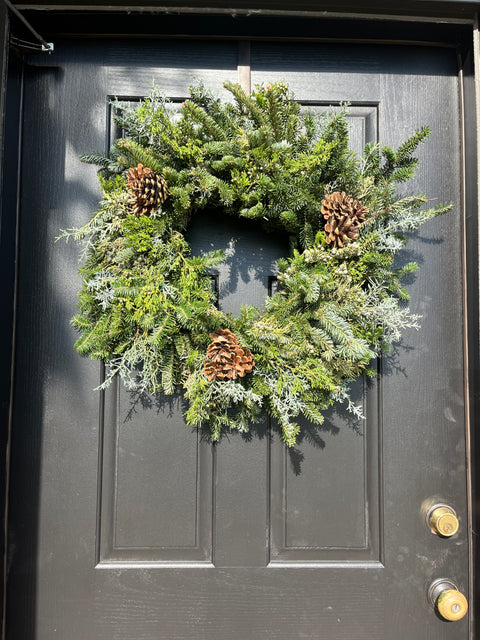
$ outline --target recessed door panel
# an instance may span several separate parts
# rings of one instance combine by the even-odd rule
[[[446,48],[252,41],[251,84],[285,80],[304,107],[318,110],[350,103],[351,146],[359,152],[367,139],[398,147],[416,128],[428,123],[433,135],[419,152],[421,164],[412,189],[455,204],[451,213],[422,227],[398,261],[418,260],[421,271],[408,283],[412,310],[422,315],[420,331],[409,330],[379,366],[379,377],[373,382],[359,381],[354,387],[365,421],[340,408],[327,414],[324,428],[305,426],[294,450],[284,448],[274,425],[261,420],[248,436],[227,432],[216,446],[184,424],[182,398],[139,400],[115,384],[102,395],[94,390],[101,381],[101,364],[81,358],[72,350],[76,335],[68,323],[77,308],[78,247],[53,241],[60,229],[85,223],[99,199],[95,168],[79,163],[79,154],[104,149],[112,129],[107,96],[135,99],[148,93],[154,81],[163,93],[181,102],[196,78],[227,100],[222,81],[237,79],[238,49],[237,42],[180,40],[111,40],[62,43],[50,57],[30,59],[25,71],[16,356],[10,492],[10,558],[7,599],[7,640],[135,640],[256,640],[260,638],[354,640],[467,640],[467,619],[447,625],[436,616],[427,597],[428,586],[439,577],[452,578],[464,592],[468,583],[464,414],[459,91],[455,52]],[[288,239],[209,211],[195,218],[188,232],[194,253],[226,247],[229,262],[213,272],[221,307],[236,314],[244,302],[260,305],[275,285],[275,261],[288,251]],[[422,505],[431,498],[452,505],[461,525],[453,539],[442,539],[427,528]]]

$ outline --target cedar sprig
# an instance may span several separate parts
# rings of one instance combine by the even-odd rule
[[[302,111],[284,82],[258,86],[249,96],[238,84],[224,83],[234,102],[223,102],[199,83],[190,89],[190,98],[182,107],[168,102],[156,89],[136,106],[114,102],[116,124],[123,132],[108,154],[88,153],[82,159],[99,167],[102,199],[96,212],[83,228],[66,230],[60,235],[83,243],[82,285],[79,294],[79,311],[71,322],[79,332],[76,351],[107,363],[107,374],[101,388],[106,388],[117,375],[129,390],[171,394],[183,389],[188,405],[184,416],[188,425],[208,429],[214,442],[229,428],[245,432],[267,412],[288,446],[294,446],[304,419],[321,426],[325,409],[342,400],[358,422],[362,415],[348,394],[349,382],[372,372],[371,360],[389,349],[405,329],[419,326],[419,318],[405,306],[409,291],[404,282],[418,267],[412,262],[399,269],[393,260],[419,226],[451,209],[450,205],[429,205],[429,199],[415,191],[397,196],[397,184],[411,180],[418,164],[415,154],[430,132],[423,126],[395,150],[389,146],[368,142],[361,158],[354,155],[348,145],[348,111],[345,106],[320,116]],[[273,232],[287,232],[291,238],[291,252],[277,263],[279,290],[259,309],[245,304],[237,318],[219,310],[208,271],[227,259],[221,251],[193,257],[185,235],[192,217],[211,207],[234,218],[245,217]],[[129,187],[132,169],[140,165],[161,177],[162,202],[141,208],[142,215],[136,215]],[[342,207],[322,206],[341,197]]]

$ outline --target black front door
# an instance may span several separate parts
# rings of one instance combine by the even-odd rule
[[[261,423],[249,439],[233,433],[214,446],[183,424],[179,397],[163,409],[136,405],[120,386],[113,385],[103,397],[95,389],[101,378],[101,365],[81,358],[73,350],[75,333],[68,323],[76,308],[78,247],[53,241],[61,229],[83,224],[95,208],[99,197],[94,169],[78,161],[80,153],[104,149],[111,134],[109,96],[135,99],[148,94],[153,80],[167,96],[182,100],[196,78],[225,97],[221,82],[238,78],[238,46],[234,41],[166,41],[59,42],[52,57],[30,60],[25,72],[16,354],[9,526],[10,561],[7,602],[7,640],[255,640],[259,639],[392,640],[467,640],[467,618],[452,624],[439,620],[427,598],[428,586],[439,577],[453,580],[464,593],[468,586],[462,296],[459,92],[455,52],[445,48],[257,42],[251,45],[252,83],[285,80],[300,100],[316,110],[349,101],[352,144],[357,151],[370,139],[397,146],[424,123],[432,127],[432,137],[420,152],[421,166],[413,189],[455,203],[452,213],[428,224],[412,238],[404,258],[420,261],[421,271],[408,286],[412,310],[422,315],[421,330],[406,330],[397,349],[379,365],[382,373],[374,384],[355,387],[367,420],[354,423],[341,411],[330,413],[323,431],[305,431],[291,452]],[[220,305],[234,312],[243,302],[262,303],[276,259],[286,251],[282,240],[206,217],[198,219],[190,232],[194,248],[229,246],[230,261],[219,273]],[[460,518],[460,532],[449,539],[431,534],[424,515],[433,503],[451,504]]]

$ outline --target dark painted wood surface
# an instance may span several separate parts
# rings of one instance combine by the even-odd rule
[[[475,102],[473,98],[475,90],[475,82],[473,60],[473,53],[470,52],[463,64],[465,103],[465,123],[467,134],[465,144],[466,200],[466,226],[469,231],[466,237],[467,290],[468,294],[467,305],[467,320],[470,330],[478,328],[479,314],[479,275],[478,242],[472,238],[478,238],[478,208],[475,204],[478,196],[477,173],[476,137],[470,134],[475,125],[476,118],[473,112]],[[480,437],[478,431],[477,422],[480,416],[480,347],[479,340],[475,338],[469,341],[468,355],[470,374],[469,382],[470,394],[471,439],[472,499],[472,538],[475,562],[472,574],[472,617],[476,620],[480,620],[480,555],[478,551],[480,547],[480,465],[476,464],[480,461]]]
[[[0,458],[3,462],[0,466],[0,503],[1,523],[2,530],[5,530],[5,517],[6,475],[7,471],[5,465],[8,437],[8,428],[10,397],[10,349],[9,340],[5,340],[0,353],[0,411]],[[3,163],[5,108],[5,94],[7,63],[8,19],[6,7],[3,3],[0,7],[0,193],[3,193]],[[5,229],[4,200],[2,196],[0,207],[0,220],[4,220],[4,226],[0,225],[0,255],[5,256],[1,261],[2,271],[10,276],[10,282],[7,286],[3,312],[6,316],[1,322],[6,335],[11,335],[12,326],[11,311],[13,305],[12,296],[12,270],[11,265],[13,261],[11,236],[9,237]],[[4,564],[5,536],[1,535],[0,552],[2,559],[0,563],[0,572],[3,577],[5,568]],[[0,588],[0,598],[3,602],[3,579]]]
[[[397,19],[393,16],[378,21],[373,15],[369,20],[346,16],[342,17],[321,13],[316,16],[305,16],[301,13],[286,16],[254,13],[248,15],[232,13],[180,13],[173,11],[168,13],[154,12],[147,15],[140,8],[129,13],[96,11],[93,18],[91,10],[72,7],[71,10],[51,10],[47,11],[25,10],[23,14],[43,37],[54,42],[60,34],[64,37],[109,36],[123,34],[127,37],[145,37],[158,39],[164,37],[204,37],[230,39],[259,39],[271,38],[328,40],[337,39],[343,40],[415,42],[466,44],[470,47],[472,38],[472,24],[462,19],[458,21],[441,20],[425,22]],[[16,21],[14,31],[16,37],[30,39],[30,34]]]
[[[447,625],[435,616],[425,597],[430,581],[442,576],[456,580],[464,591],[468,586],[461,287],[460,155],[457,68],[453,49],[336,45],[252,43],[252,82],[286,79],[300,100],[322,103],[350,100],[356,146],[373,137],[395,146],[425,122],[434,132],[420,153],[422,164],[414,187],[456,204],[453,213],[424,227],[412,240],[404,259],[418,259],[422,270],[409,285],[413,308],[423,315],[421,331],[406,331],[401,344],[382,364],[383,376],[369,387],[359,384],[356,392],[367,416],[366,424],[352,424],[343,412],[332,412],[321,432],[306,426],[296,450],[290,452],[260,423],[250,439],[232,433],[214,447],[182,424],[180,398],[143,407],[121,389],[110,388],[103,403],[94,388],[100,379],[100,365],[75,355],[69,319],[74,312],[78,285],[76,246],[53,243],[59,228],[83,223],[95,207],[98,197],[94,168],[79,163],[78,154],[106,146],[107,95],[142,96],[150,89],[153,77],[166,94],[181,99],[195,77],[222,94],[221,81],[236,78],[237,50],[235,43],[181,42],[60,42],[53,57],[31,60],[26,72],[20,258],[20,290],[15,392],[10,525],[11,562],[8,586],[7,639],[126,640],[238,640],[315,638],[369,640],[467,640],[467,621]],[[197,219],[190,232],[195,251],[222,245],[230,250],[229,266],[219,270],[220,304],[234,312],[242,302],[262,303],[276,258],[285,251],[284,239],[268,237],[245,225],[226,225],[218,212]],[[460,515],[461,531],[454,540],[442,540],[428,532],[421,505],[433,499],[452,504]]]
[[[294,13],[304,11],[320,13],[325,12],[340,13],[382,15],[397,15],[458,17],[472,20],[477,4],[476,0],[405,0],[399,4],[396,0],[373,0],[358,2],[351,0],[302,0],[293,5],[285,0],[249,0],[249,2],[233,2],[227,3],[223,0],[210,0],[207,6],[203,0],[190,0],[186,2],[179,0],[148,0],[134,0],[130,2],[126,0],[118,0],[113,3],[109,3],[104,0],[88,0],[81,3],[75,0],[24,0],[15,5],[22,9],[27,8],[74,8],[79,5],[83,8],[88,7],[94,9],[98,7],[111,12],[125,8],[145,7],[151,10],[158,9],[163,12],[169,9],[185,12],[195,10],[201,13],[213,13],[217,11],[240,14],[249,14],[254,11],[265,11],[273,14],[283,12]]]

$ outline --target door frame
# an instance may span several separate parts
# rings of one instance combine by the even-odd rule
[[[156,7],[139,0],[128,1],[128,8],[136,7],[139,12],[126,14],[120,1],[107,7],[97,0],[67,4],[54,0],[48,3],[32,0],[27,4],[16,5],[31,24],[49,43],[61,38],[131,36],[177,38],[181,37],[228,38],[244,43],[256,38],[263,39],[397,43],[434,44],[456,48],[459,62],[459,85],[461,89],[462,209],[468,233],[464,234],[464,311],[468,333],[465,342],[466,425],[468,501],[470,511],[469,534],[471,576],[470,585],[471,622],[470,639],[475,637],[474,621],[480,617],[480,538],[480,489],[479,382],[479,301],[478,198],[480,171],[477,161],[480,148],[480,71],[478,62],[475,76],[474,60],[480,60],[480,36],[476,3],[470,0],[448,1],[410,0],[397,9],[395,0],[361,2],[300,0],[291,11],[291,4],[281,0],[250,0],[247,8],[232,9],[224,0],[213,0],[207,7],[199,0],[190,0],[189,4],[176,0],[170,0]],[[8,549],[6,544],[9,472],[10,414],[15,342],[16,262],[17,225],[21,131],[22,87],[22,53],[9,49],[9,34],[35,41],[15,15],[0,1],[0,185],[0,261],[5,280],[3,312],[1,322],[4,337],[0,359],[0,509],[4,534],[0,538],[0,606],[4,600],[4,588],[8,566]],[[162,13],[162,33],[152,33],[151,12]],[[244,44],[238,48],[244,53],[249,50]],[[341,34],[341,38],[332,38],[332,33]]]

